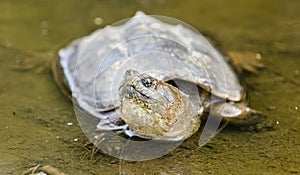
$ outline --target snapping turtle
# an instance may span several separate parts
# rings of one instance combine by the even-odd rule
[[[236,73],[230,64],[228,58],[216,50],[203,36],[192,29],[180,24],[172,25],[140,12],[135,16],[121,25],[113,26],[108,26],[85,37],[76,40],[67,47],[59,51],[59,58],[53,65],[54,77],[65,94],[72,92],[72,97],[76,104],[85,112],[100,119],[96,130],[120,130],[131,136],[138,136],[144,138],[167,140],[182,140],[188,138],[197,131],[203,118],[209,114],[237,124],[250,125],[260,122],[264,117],[261,113],[246,106],[245,97],[245,89],[241,84]]]

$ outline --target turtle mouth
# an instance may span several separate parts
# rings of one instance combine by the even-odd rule
[[[131,85],[127,85],[127,86],[121,88],[120,94],[119,94],[121,102],[121,104],[123,100],[127,101],[133,105],[138,106],[144,110],[151,110],[151,104],[152,104],[156,101],[154,100],[143,93],[134,88],[135,87]]]
[[[137,90],[133,85],[128,85],[126,86],[121,88],[120,91],[120,96],[121,94],[124,98],[131,99],[135,98],[143,101],[149,101],[150,99],[150,97],[146,95],[146,94],[142,92]]]

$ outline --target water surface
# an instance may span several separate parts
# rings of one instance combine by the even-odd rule
[[[61,1],[55,0],[36,0],[20,1],[1,0],[0,9],[0,98],[0,120],[0,174],[18,174],[31,167],[38,165],[51,165],[64,172],[71,174],[139,174],[147,173],[176,174],[299,174],[300,156],[299,152],[300,128],[300,25],[300,2],[295,0],[283,1],[259,0],[247,1],[229,0],[221,1],[141,0],[118,0],[104,1],[92,0],[88,1],[70,0]],[[253,108],[263,111],[268,117],[276,123],[275,130],[266,132],[242,132],[233,127],[228,127],[201,149],[197,149],[197,135],[190,139],[181,146],[166,156],[155,160],[143,162],[128,162],[119,160],[99,152],[92,156],[91,147],[86,146],[87,140],[77,123],[71,103],[60,93],[44,63],[54,57],[59,49],[74,39],[88,34],[96,29],[134,15],[138,9],[150,14],[169,16],[186,22],[193,26],[200,31],[218,40],[224,50],[233,50],[243,52],[248,51],[261,54],[265,68],[254,75],[245,75],[245,80],[249,86],[250,104]],[[17,69],[27,60],[32,60],[27,68]]]

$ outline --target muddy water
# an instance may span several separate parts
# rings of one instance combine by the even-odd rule
[[[0,174],[19,174],[29,168],[38,165],[50,165],[69,174],[151,174],[155,172],[162,174],[300,174],[300,61],[300,2],[293,0],[287,1],[255,0],[247,2],[234,0],[218,1],[145,0],[123,1],[114,0],[108,1],[101,1],[93,0],[89,1],[69,0],[61,1],[37,0],[19,1],[2,0],[0,7],[0,107],[0,139]],[[190,139],[177,149],[166,156],[155,160],[143,162],[132,162],[120,161],[98,151],[94,152],[87,144],[87,139],[79,127],[73,112],[72,104],[60,93],[44,63],[53,57],[59,48],[65,45],[73,39],[87,34],[100,27],[116,22],[121,19],[132,16],[138,10],[142,10],[149,14],[156,14],[168,16],[185,21],[201,31],[217,39],[225,50],[248,51],[261,53],[265,68],[255,75],[246,75],[245,79],[249,86],[250,102],[251,106],[264,112],[272,120],[276,123],[275,130],[266,132],[242,132],[233,127],[228,127],[201,149],[197,149],[197,135]]]

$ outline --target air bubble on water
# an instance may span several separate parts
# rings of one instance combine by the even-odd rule
[[[48,30],[47,29],[43,29],[41,32],[42,37],[43,36],[47,36],[48,34]]]
[[[96,17],[96,19],[95,17],[93,21],[95,25],[99,25],[103,24],[103,19],[100,17]]]
[[[296,105],[294,109],[297,111],[299,109],[298,105],[297,107]]]
[[[276,124],[279,125],[279,121],[276,121]]]
[[[256,59],[260,60],[262,57],[263,56],[259,53],[255,53],[257,54],[255,55]]]
[[[270,110],[275,110],[276,108],[276,106],[268,106],[267,109]]]
[[[79,141],[79,138],[74,138],[73,141],[75,142]]]
[[[67,125],[68,126],[72,126],[74,124],[72,122],[68,122]]]
[[[41,21],[40,25],[42,25],[40,26],[44,28],[48,27],[48,22],[46,20],[42,20],[44,21]]]

